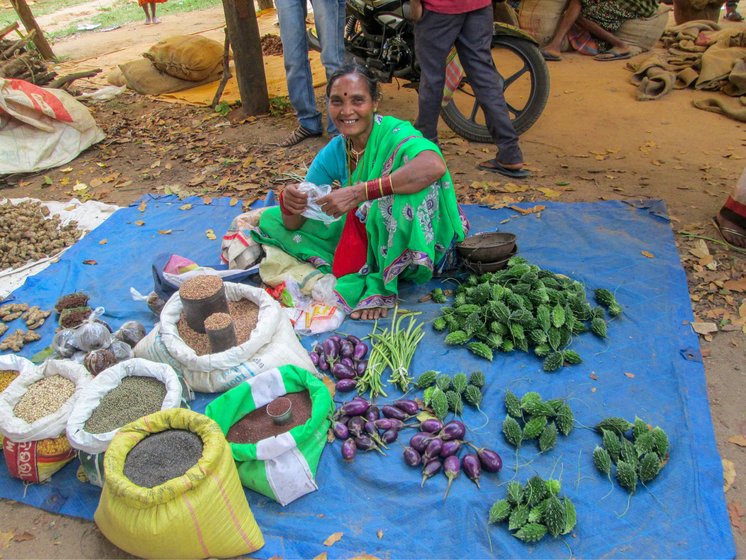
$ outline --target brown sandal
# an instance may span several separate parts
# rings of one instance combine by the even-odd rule
[[[302,126],[298,126],[286,139],[278,144],[278,146],[283,147],[292,147],[309,138],[318,137],[322,136],[322,132],[315,133],[306,128]]]

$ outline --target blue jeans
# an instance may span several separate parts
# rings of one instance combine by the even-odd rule
[[[300,125],[314,133],[320,134],[323,130],[321,114],[317,106],[308,54],[309,49],[306,37],[306,27],[307,5],[306,0],[275,0],[278,15],[289,97],[294,108]],[[316,28],[322,48],[321,59],[328,78],[343,66],[344,60],[344,44],[345,0],[312,0]],[[327,130],[331,133],[337,132],[330,119]]]

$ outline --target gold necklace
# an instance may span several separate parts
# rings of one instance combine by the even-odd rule
[[[348,153],[350,161],[354,158],[354,162],[357,167],[360,159],[364,153],[367,147],[359,151],[355,150],[352,145],[352,141],[348,141]]]

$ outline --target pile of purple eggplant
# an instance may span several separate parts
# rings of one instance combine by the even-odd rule
[[[418,432],[411,438],[403,453],[405,462],[412,467],[422,466],[422,483],[442,470],[449,481],[445,494],[446,498],[453,480],[459,476],[461,469],[479,488],[479,480],[482,472],[497,473],[502,467],[502,459],[495,451],[485,448],[479,448],[465,440],[466,428],[462,422],[453,420],[445,424],[437,418],[430,418],[421,422],[416,419],[420,407],[415,400],[401,399],[379,408],[361,397],[357,396],[338,408],[334,415],[333,428],[334,436],[343,441],[341,453],[346,462],[351,462],[359,451],[377,451],[383,454],[388,445],[398,439],[399,431],[405,428],[420,428]],[[461,455],[468,447],[472,447],[475,452]]]
[[[415,416],[419,410],[418,403],[412,400],[402,399],[381,407],[372,404],[357,395],[350,401],[338,408],[335,414],[332,430],[338,439],[343,440],[342,451],[343,458],[349,462],[354,459],[358,451],[378,451],[385,454],[382,449],[387,449],[387,444],[392,443],[398,439],[399,431],[404,428],[418,426],[404,423]]]
[[[366,371],[368,362],[366,358],[369,348],[362,340],[352,334],[344,337],[338,335],[332,335],[322,342],[316,345],[310,353],[311,362],[322,371],[331,373],[337,381],[336,390],[340,392],[348,392],[355,389],[359,377]]]
[[[444,424],[439,419],[433,418],[423,421],[420,425],[420,431],[410,439],[409,446],[404,448],[404,460],[411,467],[422,467],[422,483],[442,470],[448,479],[448,483],[444,498],[446,499],[452,483],[459,475],[461,470],[479,487],[479,481],[482,471],[496,473],[502,468],[502,459],[495,451],[485,448],[479,448],[465,440],[466,428],[462,422],[454,420]],[[459,459],[461,453],[468,445],[477,453],[467,453]]]

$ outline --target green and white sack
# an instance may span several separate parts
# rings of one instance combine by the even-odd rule
[[[224,434],[238,421],[251,412],[286,394],[308,390],[312,405],[311,418],[305,423],[277,436],[264,439],[254,444],[229,443],[237,466],[240,480],[244,486],[275,500],[284,506],[318,488],[315,481],[315,476],[321,454],[325,446],[334,408],[331,395],[324,383],[308,371],[296,366],[286,365],[265,372],[232,389],[214,400],[207,406],[205,414],[217,422]]]
[[[212,393],[226,391],[250,378],[273,368],[288,364],[315,371],[307,351],[301,345],[288,318],[279,305],[265,290],[247,285],[225,282],[225,290],[228,301],[247,299],[258,305],[259,309],[257,324],[246,342],[219,353],[199,356],[179,335],[177,326],[183,307],[178,291],[168,300],[160,315],[161,321],[134,349],[135,356],[171,365],[178,374],[184,377],[190,388],[197,391]]]
[[[85,430],[85,425],[93,412],[99,405],[103,397],[120,385],[124,378],[130,376],[150,377],[159,380],[165,385],[166,391],[160,410],[183,407],[188,408],[182,382],[170,365],[134,358],[119,363],[103,371],[85,385],[79,394],[67,421],[66,433],[72,447],[79,451],[79,460],[90,483],[103,487],[104,478],[103,465],[104,453],[121,426],[114,430],[103,433],[90,433]]]

